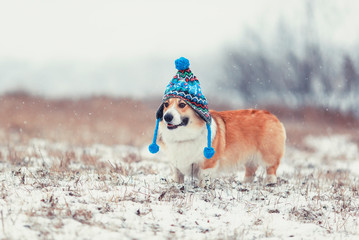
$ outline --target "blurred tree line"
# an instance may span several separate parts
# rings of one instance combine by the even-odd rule
[[[298,43],[298,39],[295,39],[289,27],[282,22],[278,23],[278,33],[275,42],[265,47],[267,39],[254,32],[249,31],[247,40],[252,42],[256,47],[250,48],[244,44],[235,50],[230,50],[225,63],[226,80],[223,84],[229,89],[233,90],[238,94],[249,104],[259,104],[263,103],[282,104],[294,106],[312,105],[353,112],[359,115],[359,99],[358,95],[359,91],[359,51],[348,51],[322,44],[317,35],[317,30],[312,27],[313,10],[309,0],[307,8],[307,21],[304,25],[303,34],[298,44],[291,44],[294,42]]]

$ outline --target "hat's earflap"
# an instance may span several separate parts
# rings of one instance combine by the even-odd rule
[[[156,142],[157,141],[157,137],[158,131],[159,123],[162,119],[163,117],[163,111],[164,109],[163,102],[157,111],[156,114],[156,125],[154,133],[153,142],[149,147],[149,151],[154,154],[158,152],[159,151],[159,147]]]
[[[154,133],[153,142],[150,146],[149,144],[149,151],[154,154],[158,152],[159,151],[159,147],[156,142],[157,138],[159,123],[161,120],[159,117],[156,122],[156,125]]]
[[[156,114],[156,119],[158,119],[162,120],[163,116],[164,105],[162,103],[161,105],[157,111]]]
[[[215,153],[215,151],[213,147],[211,147],[211,128],[210,124],[206,123],[208,135],[207,136],[207,147],[204,148],[204,156],[208,159],[212,158]]]

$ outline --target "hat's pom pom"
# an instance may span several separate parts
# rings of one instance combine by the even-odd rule
[[[180,58],[176,60],[175,61],[176,69],[179,70],[184,70],[188,69],[190,65],[189,60],[183,57]]]
[[[157,153],[159,150],[159,146],[155,143],[151,143],[153,144],[149,145],[149,151],[153,154]]]
[[[205,147],[204,150],[204,156],[208,159],[212,158],[215,153],[215,152],[214,148],[210,147]]]

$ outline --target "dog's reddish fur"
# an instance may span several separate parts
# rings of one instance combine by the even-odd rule
[[[245,168],[245,181],[249,182],[253,180],[254,175],[259,165],[265,165],[267,173],[267,182],[272,183],[276,182],[276,172],[285,151],[285,146],[286,134],[283,124],[272,114],[264,110],[247,109],[249,110],[225,111],[221,112],[211,111],[212,121],[216,122],[213,132],[214,139],[212,141],[212,146],[215,150],[214,156],[209,159],[204,158],[198,161],[200,169],[204,171],[218,168],[218,170],[229,169],[235,169],[235,166],[244,164]],[[177,106],[185,101],[178,98],[172,98],[165,102],[164,111],[166,112],[168,108],[174,107],[182,115],[190,117],[191,121],[191,126],[200,129],[205,126],[205,122],[191,107],[187,105],[181,108]],[[162,126],[167,123],[161,122]]]
[[[283,126],[275,116],[267,111],[259,110],[250,110],[227,111],[221,112],[211,111],[212,118],[216,122],[217,126],[216,136],[212,142],[212,145],[216,151],[215,155],[210,159],[206,159],[201,166],[202,169],[213,168],[220,158],[219,167],[222,168],[237,164],[247,159],[250,155],[260,153],[263,161],[266,165],[267,175],[276,175],[276,171],[284,152],[286,138]],[[258,166],[257,164],[247,163],[246,168],[245,176],[249,177],[253,176]]]

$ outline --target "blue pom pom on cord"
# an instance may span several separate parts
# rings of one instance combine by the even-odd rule
[[[158,118],[156,122],[156,125],[154,135],[153,142],[150,146],[149,144],[149,151],[153,154],[157,153],[159,151],[159,147],[156,143],[158,130],[160,120],[162,119]]]
[[[159,150],[159,146],[155,143],[151,143],[153,144],[149,145],[149,151],[153,154],[157,153]]]
[[[205,147],[203,152],[204,156],[208,159],[212,158],[215,153],[215,151],[213,147],[211,147],[211,131],[210,124],[206,123],[208,135],[207,136],[207,141],[208,147]]]
[[[215,152],[214,148],[210,147],[205,147],[204,150],[204,156],[208,159],[212,158],[215,153]]]
[[[176,60],[175,61],[176,69],[179,70],[184,70],[188,69],[190,65],[189,60],[183,57],[180,58]]]

